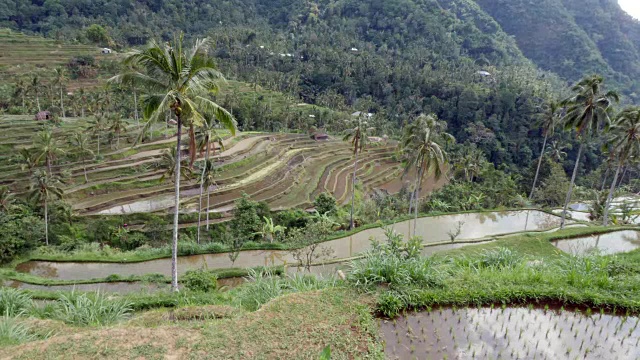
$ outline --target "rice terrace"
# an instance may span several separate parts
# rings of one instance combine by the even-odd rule
[[[532,9],[528,1],[448,0],[329,1],[266,0],[128,2],[10,0],[0,10],[0,359],[640,359],[640,22],[633,8],[623,2],[551,0]]]

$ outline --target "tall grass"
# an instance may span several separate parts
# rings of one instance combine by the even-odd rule
[[[0,346],[5,346],[21,344],[22,343],[39,339],[38,335],[32,332],[28,326],[20,322],[15,318],[5,315],[0,320]]]
[[[132,304],[126,300],[118,299],[109,299],[102,293],[96,293],[88,294],[84,293],[80,294],[73,292],[68,295],[62,294],[55,304],[52,316],[68,324],[81,326],[94,325],[107,325],[121,320],[127,317],[132,311]]]
[[[302,292],[334,287],[337,281],[333,278],[327,279],[319,279],[314,276],[304,275],[297,275],[283,277],[275,276],[270,271],[260,272],[251,270],[247,283],[235,290],[233,294],[233,302],[238,306],[250,311],[255,311],[272,299],[289,293],[298,292]]]
[[[26,293],[20,290],[6,287],[2,287],[0,290],[0,314],[6,316],[18,316],[29,311],[33,306],[32,298]]]

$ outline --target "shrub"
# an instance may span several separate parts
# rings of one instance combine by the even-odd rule
[[[336,207],[336,201],[334,197],[329,194],[325,193],[321,193],[315,198],[314,203],[315,209],[318,213],[323,214],[327,214],[331,215],[335,213]]]
[[[73,292],[68,295],[61,295],[54,305],[54,309],[53,316],[58,319],[68,324],[84,326],[89,325],[107,325],[121,320],[127,317],[132,311],[132,303],[121,299],[109,299],[102,293],[98,292],[94,294],[80,294]]]
[[[26,293],[20,290],[12,288],[2,287],[4,288],[0,288],[0,313],[5,316],[17,316],[27,311],[33,307],[33,303],[31,297]]]
[[[485,250],[482,254],[479,260],[479,265],[486,268],[502,269],[509,268],[513,268],[521,262],[521,256],[507,248],[501,247],[495,250]]]
[[[182,283],[184,287],[191,291],[198,292],[206,292],[215,291],[217,288],[217,276],[214,274],[204,269],[198,270],[191,270],[186,272],[182,279]]]

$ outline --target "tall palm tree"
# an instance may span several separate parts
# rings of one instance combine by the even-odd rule
[[[576,129],[576,134],[580,141],[580,144],[574,167],[570,184],[566,197],[562,214],[561,228],[564,228],[568,206],[571,199],[580,161],[585,143],[589,137],[605,127],[610,123],[610,118],[609,114],[612,103],[619,101],[619,96],[615,91],[611,91],[604,93],[602,88],[604,80],[599,74],[584,78],[571,89],[575,94],[571,97],[563,101],[563,105],[567,107],[567,111],[562,121],[565,125],[565,129]]]
[[[37,134],[34,140],[34,148],[36,155],[36,161],[39,163],[44,160],[47,168],[48,173],[51,177],[52,173],[51,166],[60,155],[64,154],[64,151],[60,145],[59,141],[54,137],[52,131],[49,129],[45,129]]]
[[[60,101],[61,110],[63,120],[65,117],[64,99],[63,94],[65,85],[68,80],[65,69],[61,67],[54,69],[54,83],[58,85],[59,89]]]
[[[14,97],[20,98],[21,99],[22,109],[23,112],[26,111],[25,100],[26,94],[28,93],[29,85],[30,84],[26,83],[23,79],[18,79],[14,85],[15,89],[14,92]]]
[[[39,77],[36,75],[34,75],[30,82],[28,89],[28,92],[33,93],[35,97],[38,111],[39,113],[41,110],[39,98],[40,90],[41,85]]]
[[[447,161],[447,154],[443,147],[445,142],[454,141],[453,136],[445,132],[446,128],[446,122],[439,121],[435,114],[427,115],[422,114],[412,123],[406,127],[402,142],[403,151],[407,157],[406,170],[407,172],[411,167],[415,168],[417,176],[416,179],[414,200],[415,216],[413,232],[416,233],[419,204],[419,196],[423,178],[432,173],[437,181],[442,177],[443,173],[442,171]]]
[[[86,157],[94,157],[94,152],[90,149],[89,144],[89,139],[87,135],[83,132],[75,132],[69,141],[69,143],[72,147],[76,153],[82,160],[85,182],[87,184],[88,180],[86,165]]]
[[[85,118],[85,112],[86,104],[88,100],[85,89],[81,87],[78,91],[78,97],[81,113],[81,117]]]
[[[39,170],[33,174],[31,181],[31,190],[28,197],[32,200],[42,204],[44,213],[45,225],[45,237],[46,245],[49,245],[48,228],[48,201],[53,198],[61,199],[63,196],[63,192],[60,179],[54,175],[50,175],[43,171]]]
[[[544,134],[544,138],[533,183],[529,198],[530,201],[533,197],[534,193],[537,183],[542,162],[547,144],[548,136],[553,133],[556,124],[558,120],[558,110],[560,106],[557,102],[551,101],[547,106],[546,110],[542,117],[540,121],[540,126]]]
[[[210,193],[210,187],[215,184],[215,178],[217,175],[218,170],[215,166],[214,161],[207,159],[202,163],[201,176],[199,181],[200,183],[200,193],[199,197],[198,218],[197,243],[200,243],[200,230],[201,226],[202,204],[202,198],[205,187],[207,189],[206,226],[206,230],[209,231]]]
[[[607,227],[609,210],[617,182],[620,171],[626,164],[629,158],[640,153],[640,106],[626,109],[620,113],[610,128],[610,140],[608,144],[612,151],[617,155],[618,163],[614,178],[611,184],[604,211],[603,225]]]
[[[157,167],[165,170],[161,177],[158,181],[162,182],[168,178],[172,183],[176,184],[176,162],[178,161],[179,157],[176,153],[176,149],[172,147],[169,149],[164,151],[160,159],[157,163]],[[191,179],[191,171],[187,168],[180,172],[180,178],[187,180]],[[181,166],[183,168],[186,164],[186,160],[181,158],[180,158]]]
[[[145,50],[135,50],[126,56],[124,63],[130,70],[109,80],[115,83],[131,83],[146,91],[144,99],[144,115],[147,121],[141,135],[155,122],[163,121],[167,110],[172,111],[177,121],[175,174],[175,197],[172,254],[172,291],[178,291],[177,255],[178,237],[178,222],[180,203],[180,179],[181,167],[180,155],[183,122],[190,126],[202,124],[205,112],[213,115],[222,123],[232,129],[232,134],[235,134],[236,121],[229,112],[209,99],[208,95],[218,89],[218,82],[224,79],[223,75],[218,71],[212,58],[207,55],[210,43],[209,39],[197,40],[191,48],[185,49],[183,45],[183,35],[174,40],[173,44],[160,44],[153,42]]]
[[[88,129],[93,135],[97,135],[97,154],[99,157],[100,153],[101,137],[103,131],[107,130],[109,126],[108,125],[106,116],[102,113],[95,113],[93,120],[89,121],[89,125]]]
[[[112,133],[116,135],[116,148],[119,148],[119,144],[120,134],[127,131],[126,124],[125,120],[118,113],[114,113],[110,118],[110,122],[109,129]]]
[[[366,118],[369,114],[362,112],[354,119],[355,125],[353,128],[348,129],[342,141],[351,141],[351,145],[354,153],[354,167],[352,179],[350,220],[350,230],[354,228],[355,193],[356,177],[358,162],[358,156],[365,148],[368,142],[368,133],[374,129],[369,128]]]
[[[33,170],[38,164],[37,156],[34,151],[34,149],[28,148],[21,148],[18,153],[19,160],[20,162],[20,166],[23,171],[28,169],[30,177],[33,174]]]
[[[565,151],[567,148],[557,141],[553,141],[548,148],[549,148],[549,152],[552,159],[559,163],[560,163],[565,160],[567,156],[567,152]]]

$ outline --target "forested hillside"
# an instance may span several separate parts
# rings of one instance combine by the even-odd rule
[[[574,81],[588,73],[600,73],[610,78],[634,100],[638,99],[640,68],[640,23],[624,12],[615,0],[546,0],[533,3],[525,0],[476,0],[478,4],[496,20],[506,32],[514,36],[520,48],[526,56],[542,68],[555,72],[566,79]]]
[[[460,143],[476,143],[491,161],[521,173],[532,163],[540,144],[536,122],[546,99],[559,98],[569,81],[575,81],[583,75],[598,72],[629,94],[636,88],[632,81],[638,69],[638,51],[633,40],[640,31],[640,25],[622,12],[615,2],[592,1],[589,17],[580,14],[581,0],[547,0],[533,6],[527,1],[461,0],[405,0],[381,1],[330,0],[310,1],[295,0],[165,1],[111,1],[59,0],[42,2],[10,0],[0,10],[0,25],[71,42],[89,43],[123,49],[144,44],[156,36],[168,41],[180,30],[190,37],[209,35],[216,41],[215,55],[224,73],[230,78],[261,85],[305,102],[345,111],[363,110],[377,114],[373,122],[378,135],[397,135],[401,127],[421,113],[435,113],[449,124],[449,130]],[[280,129],[281,113],[271,113],[249,103],[233,104],[227,99],[224,104],[235,108],[242,129]],[[339,128],[319,118],[305,126]],[[598,164],[587,161],[585,170],[593,169]],[[539,68],[558,73],[565,81]]]

